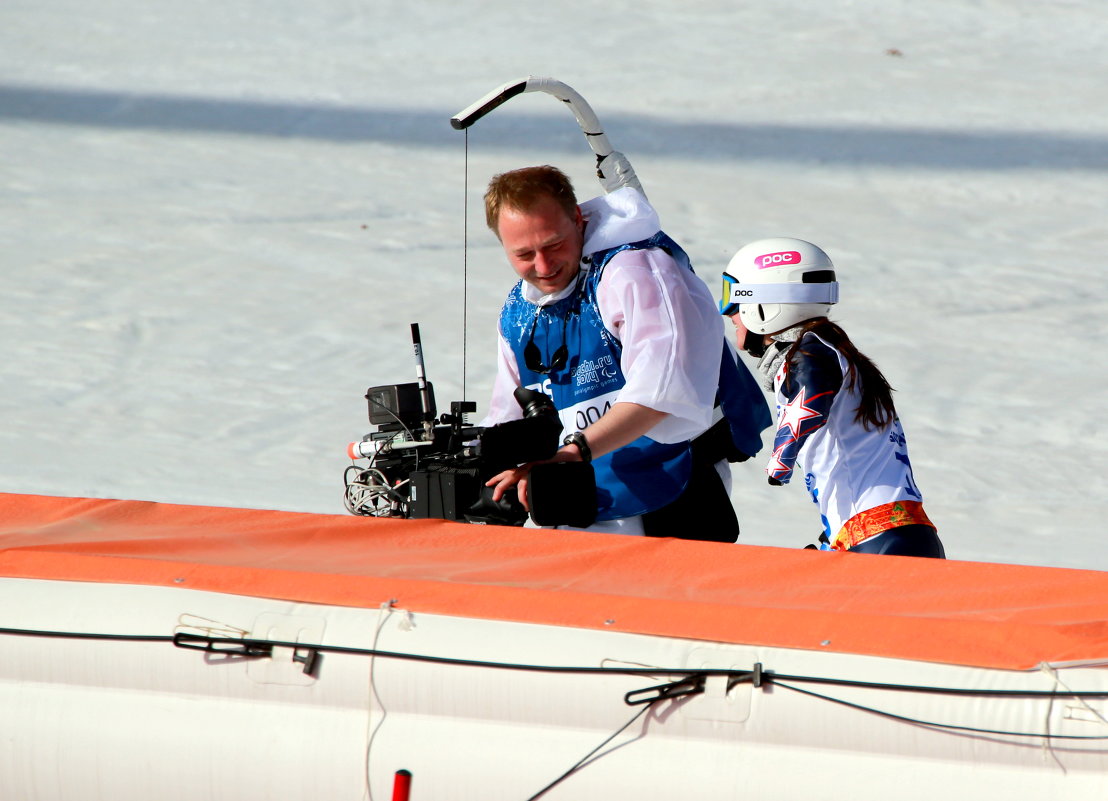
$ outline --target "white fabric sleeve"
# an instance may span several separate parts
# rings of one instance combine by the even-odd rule
[[[509,345],[503,335],[498,331],[497,373],[494,382],[488,411],[485,417],[478,425],[482,427],[486,427],[513,420],[522,418],[522,410],[514,396],[514,391],[520,384],[518,365]]]
[[[616,402],[630,402],[668,413],[668,417],[646,433],[658,442],[677,442],[697,436],[711,425],[724,339],[723,322],[711,293],[699,278],[660,249],[621,251],[607,265],[598,287],[597,300],[605,326],[620,339],[623,349],[621,365],[626,381]]]

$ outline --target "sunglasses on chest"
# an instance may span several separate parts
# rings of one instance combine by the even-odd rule
[[[568,350],[566,338],[568,319],[568,314],[562,318],[562,343],[555,351],[548,365],[544,363],[542,354],[534,340],[536,327],[541,312],[536,314],[532,325],[528,342],[523,351],[525,365],[530,371],[544,375],[564,368],[568,360]]]

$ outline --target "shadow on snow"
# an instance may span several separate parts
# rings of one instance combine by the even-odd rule
[[[774,161],[831,165],[869,165],[912,168],[992,170],[1037,169],[1108,170],[1108,139],[1059,133],[975,132],[932,129],[889,129],[843,126],[812,126],[691,122],[619,112],[602,115],[615,145],[628,154],[728,161]],[[119,129],[220,134],[358,143],[365,142],[430,147],[462,147],[464,136],[450,127],[448,118],[462,106],[437,112],[397,108],[371,108],[322,103],[220,99],[92,90],[0,85],[0,120]],[[581,147],[580,132],[568,115],[517,113],[509,106],[477,123],[469,132],[469,147],[476,149],[542,149],[577,153]]]

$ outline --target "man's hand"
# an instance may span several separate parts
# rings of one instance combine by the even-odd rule
[[[512,487],[516,487],[520,503],[530,512],[527,500],[527,482],[531,468],[534,464],[554,462],[582,461],[580,453],[576,445],[562,447],[552,458],[538,462],[531,462],[502,472],[494,476],[487,481],[485,486],[495,486],[492,496],[493,502],[498,502],[506,491]]]
[[[632,403],[618,402],[595,423],[587,428],[584,433],[594,459],[625,445],[644,434],[665,417],[665,413]],[[521,504],[530,512],[527,502],[527,479],[532,465],[541,462],[532,462],[502,472],[489,479],[484,486],[494,487],[492,500],[497,503],[508,489],[516,487]],[[583,461],[577,445],[565,445],[545,462]]]
[[[485,487],[494,487],[492,498],[493,502],[499,502],[507,490],[513,487],[519,487],[518,493],[521,504],[529,511],[526,500],[526,479],[530,470],[531,462],[518,467],[504,471],[490,478],[486,483]]]

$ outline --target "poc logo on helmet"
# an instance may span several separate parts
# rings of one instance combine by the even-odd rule
[[[801,260],[801,254],[796,251],[785,251],[774,253],[766,254],[759,256],[755,259],[755,263],[758,269],[764,269],[772,266],[792,264],[798,264]]]

